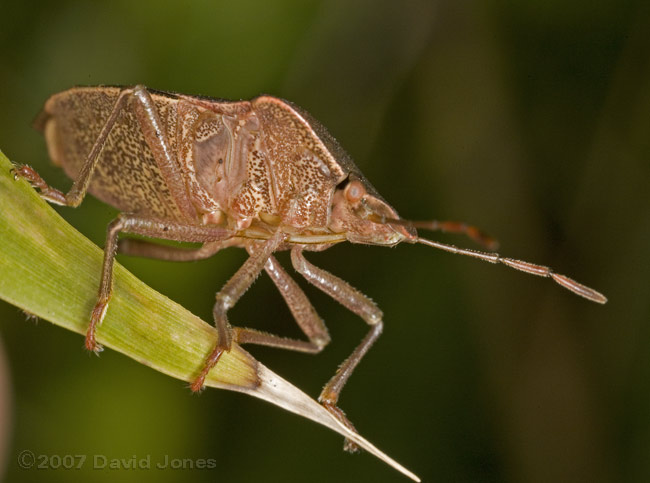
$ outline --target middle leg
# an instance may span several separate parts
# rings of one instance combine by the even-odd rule
[[[240,329],[233,330],[228,321],[227,314],[228,310],[233,307],[258,276],[271,256],[285,240],[287,235],[278,230],[274,235],[263,243],[259,247],[227,282],[217,294],[213,314],[218,336],[217,344],[206,360],[203,368],[190,387],[194,393],[202,389],[206,376],[217,363],[224,352],[230,351],[233,340],[238,341]]]
[[[264,268],[282,295],[299,327],[309,340],[307,341],[292,339],[248,328],[233,327],[233,340],[241,344],[249,343],[308,353],[318,353],[331,341],[327,329],[304,293],[297,284],[285,271],[274,256],[270,256],[266,263]],[[126,255],[181,262],[201,260],[212,256],[222,249],[233,245],[233,239],[213,242],[207,242],[197,249],[188,249],[179,247],[163,245],[139,239],[126,238],[120,240],[118,246],[118,252]],[[245,247],[251,256],[255,253],[253,247],[249,245]]]

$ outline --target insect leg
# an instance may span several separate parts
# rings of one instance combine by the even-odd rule
[[[270,257],[265,267],[267,273],[276,285],[300,328],[309,339],[315,350],[312,352],[319,352],[331,341],[326,327],[303,291],[298,285],[281,266],[274,257]]]
[[[242,344],[250,343],[310,353],[320,352],[330,340],[326,327],[304,293],[291,277],[284,270],[274,257],[270,256],[264,268],[275,283],[290,309],[299,326],[309,339],[309,341],[291,339],[248,328],[233,327],[232,340]],[[128,255],[161,259],[168,261],[193,261],[207,258],[213,255],[218,251],[231,245],[231,240],[218,241],[205,243],[202,247],[192,250],[158,244],[138,239],[125,238],[120,240],[118,246],[118,252]],[[254,254],[252,247],[247,247],[250,254]]]
[[[120,93],[116,102],[93,146],[82,166],[80,171],[67,195],[54,188],[49,187],[41,177],[30,166],[19,166],[15,169],[16,174],[28,180],[34,187],[39,189],[43,198],[52,203],[74,207],[78,206],[83,199],[87,191],[94,170],[103,147],[110,132],[126,102],[127,98],[131,93],[129,89]]]
[[[278,230],[273,236],[260,245],[258,250],[253,253],[216,295],[216,302],[214,306],[213,313],[218,335],[218,340],[214,349],[207,359],[202,370],[190,387],[195,392],[200,390],[203,386],[205,378],[211,369],[216,365],[224,351],[230,350],[234,335],[236,336],[227,319],[227,313],[236,303],[250,286],[264,268],[267,261],[272,254],[284,241],[287,235]]]
[[[249,343],[309,353],[318,353],[331,341],[327,329],[303,291],[281,266],[272,255],[267,261],[264,268],[279,290],[301,330],[308,337],[309,341],[292,339],[271,334],[248,328],[233,328],[234,335],[233,339],[242,344]],[[247,247],[250,253],[252,248]]]
[[[308,337],[309,341],[297,340],[266,333],[254,329],[233,327],[233,340],[241,344],[250,343],[310,353],[318,353],[329,343],[330,339],[327,329],[304,293],[296,283],[284,270],[272,255],[265,264],[265,269],[278,288],[302,331]],[[153,258],[169,261],[193,261],[208,258],[221,249],[232,245],[231,240],[209,242],[197,249],[187,249],[159,244],[137,239],[124,238],[119,241],[118,252],[126,255]],[[249,254],[254,254],[253,248],[247,247]]]
[[[89,327],[86,334],[85,345],[88,350],[98,352],[103,349],[96,341],[95,335],[96,329],[104,318],[112,292],[113,265],[117,247],[117,240],[120,232],[136,234],[165,239],[193,242],[208,242],[222,240],[232,237],[232,233],[222,228],[195,225],[145,218],[134,215],[126,215],[122,214],[108,225],[100,285],[97,302],[93,310]]]
[[[178,247],[159,244],[138,239],[128,238],[119,240],[117,252],[123,254],[130,256],[159,259],[167,261],[193,261],[206,259],[212,256],[222,249],[231,245],[226,241],[206,242],[201,247],[194,249],[189,249]]]
[[[153,154],[156,162],[175,202],[179,209],[187,219],[196,219],[196,211],[191,202],[185,186],[185,182],[174,152],[168,139],[163,125],[160,121],[157,109],[146,87],[138,85],[131,90],[134,101],[133,107],[146,142]]]
[[[121,91],[93,146],[84,161],[71,189],[65,194],[58,190],[50,187],[30,166],[18,166],[14,169],[15,175],[20,176],[28,180],[34,187],[39,189],[43,198],[55,204],[77,207],[86,195],[94,171],[100,158],[101,153],[111,131],[123,110],[132,107],[145,139],[162,174],[173,198],[181,212],[189,219],[196,219],[196,212],[191,203],[185,188],[183,178],[158,115],[157,110],[149,93],[144,86],[137,86]]]
[[[301,247],[294,247],[291,252],[292,263],[296,270],[300,273],[311,283],[359,316],[371,327],[369,332],[348,358],[340,365],[336,373],[324,387],[319,397],[321,404],[339,419],[343,423],[354,429],[341,410],[336,406],[341,390],[358,364],[381,333],[383,328],[383,314],[373,301],[343,280],[328,272],[314,266],[305,259]],[[349,451],[356,451],[356,445],[346,440],[344,448]]]

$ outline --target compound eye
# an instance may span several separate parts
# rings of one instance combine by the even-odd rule
[[[366,191],[362,183],[358,180],[354,180],[349,182],[345,189],[345,196],[347,200],[351,203],[356,203],[360,201],[366,193]]]

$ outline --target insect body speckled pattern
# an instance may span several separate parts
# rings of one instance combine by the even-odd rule
[[[474,227],[454,222],[413,222],[403,219],[382,199],[327,130],[303,110],[289,102],[270,96],[260,96],[249,101],[230,101],[155,91],[142,87],[78,87],[51,96],[37,122],[45,134],[50,156],[75,182],[67,195],[47,185],[30,166],[16,166],[16,174],[30,181],[47,201],[76,207],[88,192],[123,212],[108,228],[98,301],[92,313],[85,343],[92,352],[102,350],[95,336],[108,307],[112,288],[112,267],[116,251],[132,255],[182,261],[210,257],[224,247],[237,246],[246,249],[250,256],[217,294],[213,312],[219,342],[198,371],[191,389],[199,391],[208,372],[217,364],[222,353],[230,349],[232,342],[261,344],[306,352],[319,352],[330,340],[327,329],[301,289],[273,257],[275,251],[290,250],[293,267],[307,280],[359,316],[371,327],[368,334],[325,386],[318,400],[343,423],[353,428],[337,405],[339,394],[353,371],[381,332],[383,315],[374,302],[343,280],[309,263],[302,252],[323,250],[339,242],[392,246],[402,242],[419,243],[515,268],[525,272],[554,279],[558,284],[594,302],[605,303],[605,296],[546,267],[503,257],[495,253],[470,250],[419,238],[416,228],[463,233],[490,248],[492,240]],[[230,325],[227,314],[262,270],[267,272],[279,290],[308,340],[296,340]],[[199,249],[189,250],[132,239],[117,240],[121,232],[163,239],[203,243]],[[348,441],[346,449],[356,449]]]

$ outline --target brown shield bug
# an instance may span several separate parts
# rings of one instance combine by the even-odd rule
[[[77,87],[51,96],[37,122],[45,135],[50,156],[75,181],[68,194],[49,187],[35,171],[27,166],[16,167],[15,174],[28,180],[50,202],[70,206],[79,206],[87,191],[123,212],[108,227],[98,299],[90,319],[84,346],[91,351],[102,350],[95,337],[111,298],[113,261],[117,250],[126,254],[180,261],[208,258],[224,247],[237,246],[248,250],[249,258],[216,295],[213,313],[219,341],[190,388],[200,391],[206,375],[233,343],[253,343],[317,354],[330,340],[327,329],[302,290],[276,261],[273,252],[290,249],[293,267],[310,282],[363,319],[371,327],[367,335],[322,390],[319,401],[343,423],[353,428],[336,404],[343,386],[382,330],[382,313],[374,302],[340,278],[307,262],[303,252],[323,250],[342,241],[391,247],[401,242],[419,243],[549,278],[571,291],[594,302],[605,303],[605,296],[546,267],[501,256],[495,253],[463,249],[418,237],[417,228],[466,234],[490,249],[495,243],[475,227],[453,222],[414,222],[403,219],[383,200],[328,131],[305,111],[285,100],[263,95],[248,101],[230,101],[150,90],[142,86],[128,87]],[[267,272],[279,290],[308,341],[290,339],[251,329],[231,326],[226,315],[263,269]],[[190,250],[131,239],[117,240],[120,233],[138,234],[154,238],[202,243],[201,248]]]

